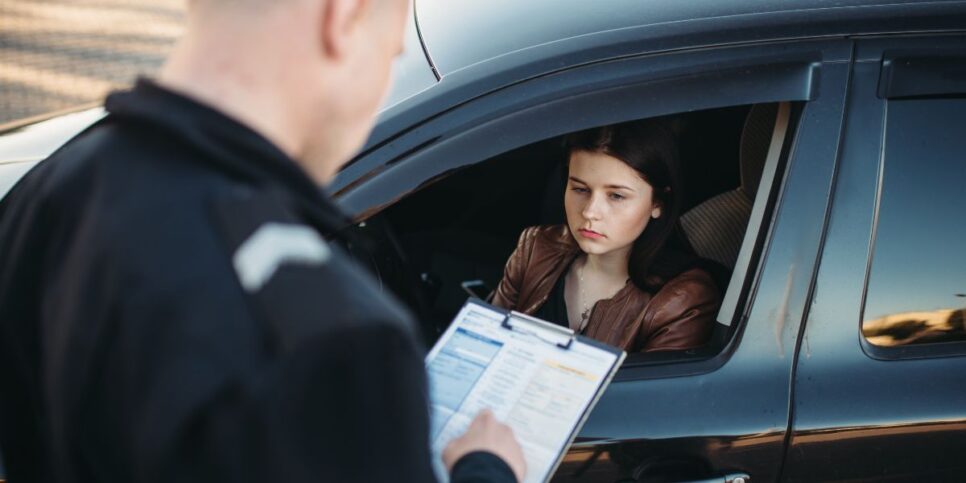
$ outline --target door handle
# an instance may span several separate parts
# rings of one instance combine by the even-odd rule
[[[696,480],[690,480],[685,483],[750,483],[751,478],[748,474],[740,473],[734,473],[712,478]]]

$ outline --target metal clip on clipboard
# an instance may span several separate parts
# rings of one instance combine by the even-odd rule
[[[560,348],[566,350],[570,349],[576,337],[576,333],[572,330],[516,311],[512,311],[506,315],[501,325],[502,328],[513,331],[532,336],[544,342],[555,345]],[[510,323],[513,318],[533,324],[543,329],[558,333],[567,337],[566,343],[549,340],[543,337],[538,333]]]

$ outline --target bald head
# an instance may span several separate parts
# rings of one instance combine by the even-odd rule
[[[241,8],[268,8],[287,3],[291,3],[299,0],[189,0],[188,5],[189,9],[194,8],[215,6],[226,9]]]
[[[188,12],[233,13],[241,12],[250,13],[265,13],[266,9],[290,8],[300,3],[323,3],[327,0],[188,0]],[[366,0],[373,8],[373,12],[383,12],[391,9],[392,4],[406,3],[406,0]]]
[[[301,3],[305,3],[313,0],[188,0],[188,16],[232,16],[236,17],[240,14],[250,15],[257,14],[264,14],[271,10],[276,10],[282,8],[290,8]]]
[[[325,184],[365,141],[389,82],[392,61],[400,53],[409,0],[189,0],[189,20],[186,34],[162,70],[159,82],[193,96],[229,114],[263,134],[296,160],[320,184]]]

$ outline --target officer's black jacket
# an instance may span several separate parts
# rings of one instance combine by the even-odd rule
[[[337,248],[323,239],[347,221],[292,160],[258,134],[212,109],[142,80],[133,90],[108,97],[108,116],[33,169],[0,205],[0,442],[10,481],[110,482],[159,481],[433,481],[429,454],[427,394],[422,350],[408,314]],[[452,478],[457,481],[513,479],[506,465],[492,454],[476,453],[461,459]]]

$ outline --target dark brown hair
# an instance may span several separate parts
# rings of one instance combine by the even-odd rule
[[[641,177],[652,186],[654,202],[661,206],[661,216],[649,221],[645,229],[632,245],[628,269],[632,282],[643,290],[655,290],[693,263],[694,258],[678,228],[682,200],[678,175],[678,152],[674,136],[665,122],[657,118],[594,128],[567,135],[564,142],[568,153],[578,150],[603,153],[618,159],[637,171]]]

